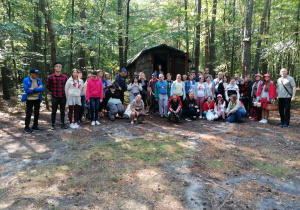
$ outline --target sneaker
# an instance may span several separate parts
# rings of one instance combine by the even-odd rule
[[[278,126],[282,127],[284,124],[281,122],[277,124]]]
[[[35,131],[41,131],[43,130],[38,127],[32,127],[32,130]]]
[[[250,119],[253,117],[251,116],[247,117]]]
[[[70,123],[69,127],[73,129],[74,128],[74,124],[72,123]]]
[[[74,127],[75,128],[79,128],[79,127],[78,123],[73,123]]]
[[[280,127],[284,128],[288,128],[290,126],[286,124],[284,124]]]
[[[131,121],[131,124],[134,124],[134,121]]]
[[[199,119],[202,119],[202,115],[201,116],[200,114]]]
[[[260,123],[264,123],[264,119],[263,119],[258,122]]]
[[[62,125],[61,123],[61,128],[66,129],[69,127],[64,123]]]
[[[193,116],[194,119],[196,119],[196,116]]]
[[[168,117],[167,113],[166,115],[164,115],[165,118],[169,118]]]
[[[32,129],[28,128],[26,129],[24,129],[24,133],[29,134],[30,134],[34,131]]]
[[[189,122],[191,121],[193,121],[189,118],[184,119]]]
[[[95,121],[96,126],[97,125],[98,125],[102,124],[98,121]]]
[[[253,117],[249,120],[254,121],[258,120],[257,119],[257,117]]]
[[[56,130],[56,126],[54,124],[52,125],[51,126],[51,130]]]
[[[160,115],[161,118],[165,117],[163,116],[165,115]]]
[[[94,121],[92,121],[91,124],[93,126],[97,123]]]

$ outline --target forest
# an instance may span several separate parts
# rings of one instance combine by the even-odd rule
[[[100,69],[112,73],[126,66],[126,62],[141,50],[160,44],[165,44],[188,53],[190,60],[189,67],[201,72],[206,67],[210,67],[211,73],[222,71],[231,76],[235,73],[245,74],[264,73],[268,72],[274,80],[279,76],[279,70],[284,67],[288,69],[289,74],[293,76],[299,85],[300,49],[298,40],[299,36],[300,0],[213,0],[167,0],[161,1],[151,0],[19,0],[2,0],[0,4],[0,52],[1,74],[4,100],[10,98],[8,87],[18,87],[32,66],[42,71],[42,81],[52,72],[52,64],[60,60],[64,65],[63,71],[68,74],[72,68],[82,69],[85,77],[89,69]]]

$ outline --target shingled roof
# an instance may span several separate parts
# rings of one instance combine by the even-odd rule
[[[168,48],[168,49],[177,53],[184,53],[184,52],[175,48],[169,46],[165,44],[160,44],[162,45],[157,45],[150,48],[144,49],[138,53],[132,58],[127,61],[127,66],[125,67],[128,67],[134,63],[138,58],[140,56],[146,52],[149,51],[154,50],[160,48]]]

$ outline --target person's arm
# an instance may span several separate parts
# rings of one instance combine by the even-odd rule
[[[236,90],[237,94],[237,100],[241,99],[240,98],[240,96],[239,89]]]
[[[157,99],[158,101],[159,97],[159,90],[158,81],[155,85],[155,99]]]
[[[138,83],[138,87],[139,91],[142,91],[143,89],[142,85],[140,84],[142,83]]]
[[[103,98],[103,88],[100,88],[100,102],[102,102]],[[100,83],[100,87],[103,86],[102,83],[101,79],[100,81],[99,79]]]
[[[171,86],[170,96],[171,95],[172,96],[174,94],[175,90],[175,82],[173,82]]]
[[[228,113],[230,114],[236,112],[239,108],[240,110],[240,108],[242,105],[240,101],[238,99],[236,103],[236,104]]]
[[[293,91],[291,101],[294,102],[295,101],[296,91],[296,86],[293,86]]]
[[[129,91],[133,88],[133,83],[130,83],[127,88],[128,92]]]
[[[228,93],[228,89],[226,87],[225,92],[225,97],[228,102],[229,100]]]
[[[29,89],[30,88],[32,87],[29,87],[28,82],[26,77],[23,81],[23,85],[25,93],[28,94],[32,94],[35,92]]]
[[[207,106],[207,102],[206,101],[203,105],[203,111],[208,111],[209,109],[208,104]]]
[[[65,94],[67,98],[68,96],[68,91],[70,87],[71,83],[69,82],[68,81],[65,85]]]
[[[86,100],[88,104],[90,100],[90,94],[91,82],[89,82],[87,83],[86,94]]]
[[[173,112],[174,111],[171,106],[170,100],[168,100],[168,106],[167,107],[170,112]]]
[[[183,86],[183,100],[185,100],[186,96],[186,92],[184,84]]]
[[[33,89],[35,90],[33,91],[38,92],[43,92],[44,91],[44,87],[42,83],[40,78],[37,78],[37,81],[38,87]]]
[[[214,88],[214,85],[213,83],[211,88],[212,90],[212,95],[213,97],[215,92]]]
[[[46,84],[47,89],[51,92],[51,89],[52,81],[50,77],[52,77],[50,76],[52,75],[48,76]]]

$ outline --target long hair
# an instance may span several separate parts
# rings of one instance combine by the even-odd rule
[[[269,90],[271,80],[267,81],[264,79],[263,82],[263,86],[266,85],[265,90],[263,91],[268,92]]]
[[[135,78],[139,81],[137,82],[140,83],[139,79],[137,75],[134,75],[131,80],[131,84],[134,84],[134,80]]]

